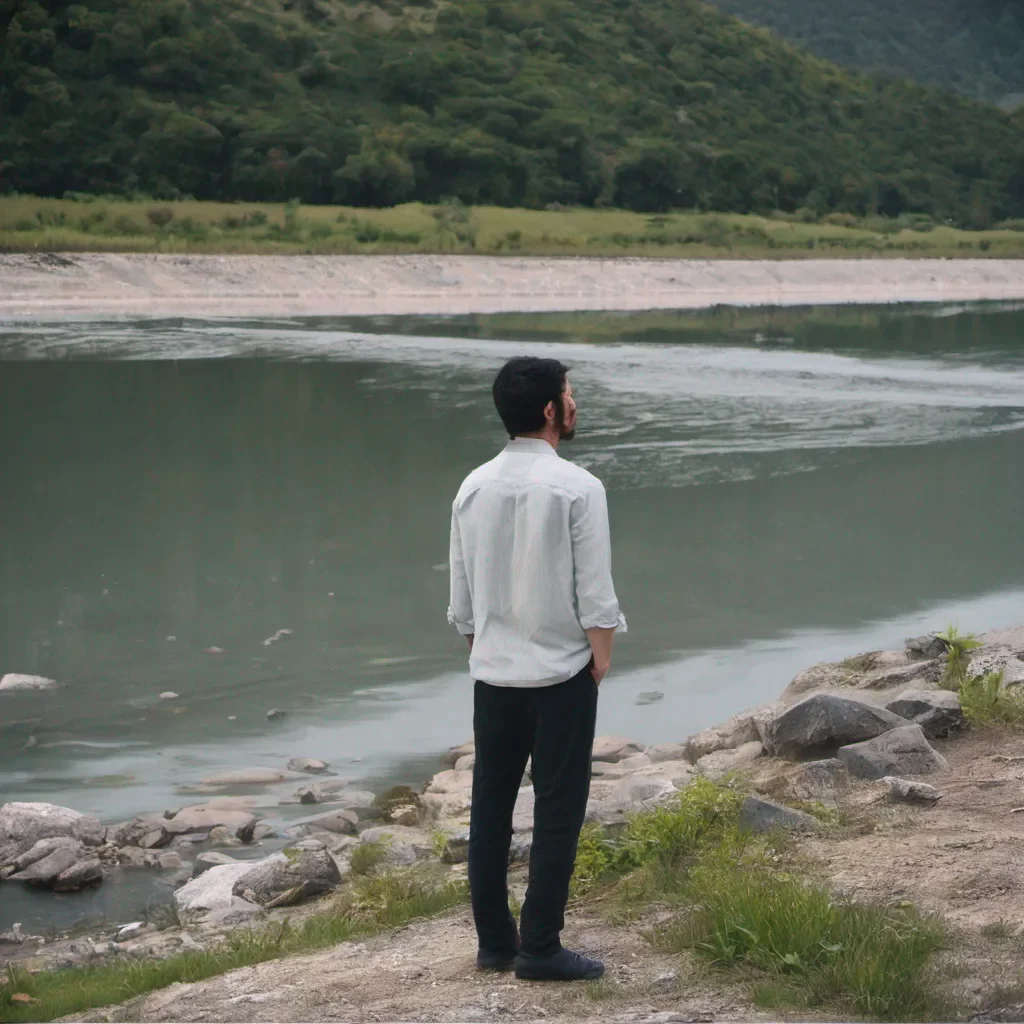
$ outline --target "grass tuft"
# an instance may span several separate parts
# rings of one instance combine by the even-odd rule
[[[746,968],[764,976],[760,999],[790,1000],[812,1006],[826,1005],[863,1016],[884,1020],[934,1019],[939,1012],[929,967],[930,958],[945,943],[944,931],[936,920],[919,915],[913,908],[861,906],[836,900],[824,886],[809,884],[775,866],[756,843],[739,852],[733,842],[727,842],[704,852],[679,889],[687,904],[675,922],[660,929],[659,941],[674,949],[691,949],[720,966]]]

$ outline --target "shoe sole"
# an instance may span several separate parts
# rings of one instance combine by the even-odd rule
[[[476,963],[476,969],[482,972],[507,973],[515,969],[515,961],[510,961],[506,963]]]

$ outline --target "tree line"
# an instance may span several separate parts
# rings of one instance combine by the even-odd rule
[[[470,0],[438,7],[430,0],[340,6],[335,0],[108,0],[7,0],[0,8],[0,190],[49,195],[90,193],[385,206],[414,200],[514,206],[611,205],[652,212],[673,209],[923,214],[977,228],[1024,214],[1024,118],[913,83],[849,73],[695,0]]]

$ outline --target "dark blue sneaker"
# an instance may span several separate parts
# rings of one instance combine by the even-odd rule
[[[536,957],[520,953],[515,962],[516,977],[522,980],[555,981],[595,980],[602,977],[605,969],[602,962],[563,948],[556,954],[546,957]]]
[[[481,949],[477,952],[476,965],[478,970],[505,972],[512,970],[516,966],[517,958],[517,952],[510,952],[497,953]]]

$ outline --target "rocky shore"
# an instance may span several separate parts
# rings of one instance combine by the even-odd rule
[[[17,925],[0,935],[0,960],[17,960],[29,971],[130,957],[152,958],[215,945],[240,926],[306,912],[369,863],[399,866],[441,862],[453,876],[464,877],[474,751],[469,741],[444,753],[443,767],[419,793],[403,787],[377,795],[330,776],[326,762],[295,758],[284,768],[251,769],[205,780],[208,789],[240,783],[296,781],[293,800],[309,805],[313,814],[286,829],[287,847],[263,857],[259,850],[274,830],[260,821],[247,798],[221,797],[108,826],[68,808],[13,802],[0,806],[0,901],[4,886],[27,884],[64,892],[100,883],[112,867],[171,872],[175,883],[172,912],[160,919],[114,923],[88,934],[47,939],[27,934]],[[829,847],[808,807],[880,806],[930,808],[965,785],[963,757],[956,750],[965,723],[956,693],[939,687],[947,661],[946,644],[930,636],[908,640],[903,650],[866,653],[839,663],[818,664],[797,676],[776,703],[740,713],[728,721],[678,742],[647,747],[622,737],[601,736],[595,743],[588,820],[613,828],[631,814],[667,803],[697,777],[741,780],[746,793],[742,821],[751,829],[793,828],[821,853]],[[1002,671],[1005,686],[1024,684],[1024,627],[987,633],[970,661],[974,672]],[[527,771],[515,810],[512,863],[527,861],[532,837],[533,791]],[[1001,774],[985,767],[990,789],[1009,785],[1020,750],[993,754],[987,748],[984,757],[1000,759]],[[864,863],[848,861],[836,881],[870,877],[867,849]],[[1024,934],[1024,905],[1017,923]],[[968,776],[979,776],[974,758]]]

